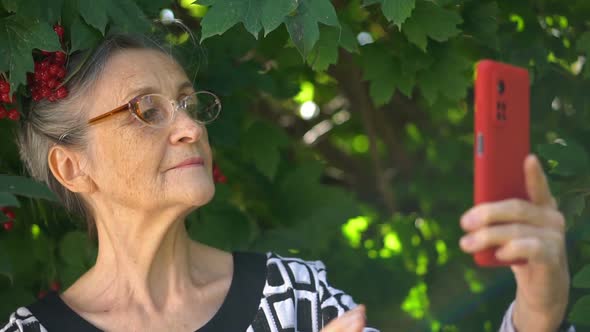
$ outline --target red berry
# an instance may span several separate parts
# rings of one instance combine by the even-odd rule
[[[50,284],[50,289],[56,292],[60,290],[61,288],[60,282],[56,280],[54,281]]]
[[[11,220],[3,223],[3,227],[6,231],[10,231],[12,230],[14,226],[14,222]]]
[[[45,297],[48,293],[46,290],[41,290],[38,294],[37,296],[39,300],[40,299],[41,299]]]
[[[43,98],[40,94],[40,93],[36,92],[38,93],[32,93],[32,97],[33,101],[37,102],[43,99]]]
[[[4,93],[0,95],[0,100],[5,103],[12,103],[12,101],[9,93]]]
[[[52,89],[56,87],[57,87],[58,83],[57,80],[53,79],[51,79],[47,81],[46,84],[48,88]]]
[[[42,70],[40,73],[41,82],[42,81],[48,81],[52,76],[49,71],[50,70]]]
[[[62,99],[67,97],[68,96],[68,92],[66,88],[66,87],[63,86],[58,89],[57,90],[55,94],[57,98],[58,99]]]
[[[220,177],[219,177],[217,182],[222,183],[226,183],[227,181],[227,179],[225,175],[220,175]]]
[[[4,94],[5,93],[9,93],[10,91],[10,84],[8,82],[4,81],[0,81],[0,93]]]
[[[41,71],[47,70],[50,66],[50,64],[49,60],[45,60],[40,63],[40,67]]]
[[[55,93],[52,93],[51,95],[46,98],[51,102],[53,102],[57,101],[58,98],[57,97]]]
[[[58,71],[56,76],[61,79],[62,77],[63,79],[66,75],[66,71],[63,67],[58,70],[60,71]]]
[[[8,116],[8,112],[7,111],[4,107],[0,106],[0,119],[2,119]]]
[[[41,77],[41,72],[42,72],[40,68],[38,71],[35,71],[34,76],[34,81],[36,82],[40,82],[42,80]]]
[[[14,211],[13,211],[8,208],[7,208],[2,212],[4,212],[6,216],[10,219],[15,219],[15,215]]]
[[[63,26],[56,24],[53,28],[54,30],[60,38],[62,38],[65,32]]]
[[[5,212],[10,209],[7,207],[0,207],[0,211]]]
[[[39,89],[39,93],[42,98],[46,98],[50,96],[51,94],[51,90],[47,87],[42,87]]]
[[[49,68],[49,72],[52,76],[56,76],[61,67],[60,66],[56,64],[52,64]]]
[[[20,113],[15,109],[13,109],[8,112],[8,118],[14,121],[18,121],[20,117]],[[12,218],[14,218],[13,216]]]
[[[55,58],[55,63],[61,65],[63,65],[64,64],[66,59],[66,55],[64,52],[58,51],[56,51],[54,56]]]

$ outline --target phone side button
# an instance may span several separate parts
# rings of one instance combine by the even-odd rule
[[[484,137],[483,133],[477,133],[476,143],[477,153],[478,156],[482,156],[484,152]]]

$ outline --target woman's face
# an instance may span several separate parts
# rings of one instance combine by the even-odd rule
[[[177,112],[174,120],[168,127],[154,128],[146,126],[128,112],[121,112],[97,123],[89,128],[88,164],[84,170],[85,174],[90,174],[98,189],[101,199],[133,209],[147,211],[161,212],[163,208],[173,207],[188,211],[205,204],[213,197],[215,188],[212,178],[212,155],[205,126],[197,123],[184,112]],[[89,111],[88,118],[100,115],[126,103],[138,95],[148,93],[157,93],[177,101],[184,96],[194,92],[193,88],[183,69],[170,57],[160,52],[152,50],[125,50],[117,53],[109,60],[96,87],[87,100]],[[190,157],[200,157],[204,159],[204,165],[170,169]]]

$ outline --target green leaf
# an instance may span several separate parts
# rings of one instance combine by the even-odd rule
[[[306,57],[313,48],[320,36],[318,25],[320,23],[327,25],[338,27],[340,26],[335,10],[331,3],[327,0],[301,0],[295,15],[287,17],[286,22],[287,29],[295,46],[303,57]]]
[[[85,233],[78,231],[71,231],[64,235],[59,244],[59,250],[60,256],[67,265],[78,267],[86,267],[92,259],[92,252],[89,241]]]
[[[219,0],[217,1],[198,1],[202,5],[211,5],[202,22],[202,40],[214,35],[220,35],[236,24],[242,22],[247,31],[256,37],[263,27],[266,35],[277,28],[284,20],[287,16],[297,8],[297,0]]]
[[[572,281],[572,286],[576,288],[582,288],[589,289],[590,287],[590,265],[586,265],[575,275]]]
[[[23,18],[17,15],[13,15],[0,19],[0,52],[0,71],[10,71],[10,76],[11,90],[15,92],[19,84],[26,84],[26,72],[34,72],[34,64],[32,54],[32,50],[36,48],[49,51],[56,51],[62,49],[57,36],[50,25],[44,22],[29,18]]]
[[[307,61],[315,71],[323,71],[328,69],[329,65],[337,63],[338,57],[338,49],[340,38],[340,29],[323,25],[320,29],[320,40],[316,44],[308,56]]]
[[[297,0],[266,0],[262,7],[262,15],[260,19],[265,31],[265,36],[278,27],[282,22],[283,24],[285,18],[297,8]]]
[[[434,2],[428,1],[419,1],[411,17],[403,24],[402,29],[408,40],[415,44],[424,51],[426,51],[427,45],[427,37],[435,40],[441,42],[447,41],[451,37],[458,35],[461,31],[456,26],[463,22],[461,16],[456,12],[442,8]]]
[[[18,4],[17,0],[2,0],[2,4],[5,10],[9,12],[15,13],[16,12],[18,8]]]
[[[0,191],[0,206],[15,206],[19,208],[20,204],[17,198],[13,195],[9,193]],[[0,216],[1,218],[1,213]]]
[[[147,32],[150,26],[149,22],[141,8],[133,0],[105,0],[101,1],[83,0],[79,2],[79,8],[80,14],[88,24],[100,31],[104,36],[106,27],[109,21],[114,23],[114,30],[122,32]]]
[[[355,35],[353,31],[349,25],[345,23],[342,23],[341,25],[340,44],[343,48],[352,53],[358,53],[359,51],[359,45]]]
[[[261,122],[256,122],[248,128],[242,139],[242,151],[244,151],[244,158],[254,164],[258,170],[268,178],[272,180],[276,173],[280,160],[280,152],[281,148],[288,146],[289,142],[288,138],[281,130],[274,126]]]
[[[109,18],[115,25],[114,30],[126,33],[148,33],[151,25],[149,20],[139,6],[132,0],[109,0],[107,9]]]
[[[104,35],[106,26],[108,22],[107,3],[108,2],[102,1],[83,0],[79,2],[79,10],[80,14],[88,24],[92,26],[98,30]]]
[[[15,13],[17,13],[19,17],[24,17],[36,19],[47,19],[42,10],[44,2],[41,2],[41,0],[20,0],[16,1],[12,0],[2,0],[3,4],[8,11]]]
[[[248,17],[249,5],[253,0],[242,1],[244,0],[221,0],[210,3],[199,1],[200,4],[205,5],[213,5],[208,10],[201,23],[202,29],[201,34],[201,42],[212,35],[220,35],[241,21]],[[258,8],[261,2],[254,0],[254,1]]]
[[[498,49],[498,22],[499,10],[497,2],[486,2],[474,1],[467,3],[463,15],[465,19],[464,29],[466,35],[471,35],[481,44],[494,49]]]
[[[566,197],[562,199],[563,203],[559,205],[563,205],[562,210],[565,214],[566,220],[576,217],[580,217],[582,214],[586,206],[586,195],[582,194],[576,194],[571,197]],[[570,196],[572,195],[567,195]]]
[[[0,250],[0,275],[3,275],[7,277],[13,282],[13,268],[11,260],[9,253],[4,250]]]
[[[573,306],[568,316],[568,320],[572,323],[584,325],[590,325],[590,315],[587,314],[590,312],[590,295],[586,295],[579,299]]]
[[[555,174],[563,176],[573,176],[587,172],[589,164],[588,155],[584,149],[584,148],[574,141],[568,139],[565,146],[557,143],[549,144],[542,144],[537,147],[539,155],[548,160],[552,160],[556,162],[555,166],[549,170],[549,174]]]
[[[94,46],[100,41],[101,37],[100,33],[96,30],[87,24],[78,16],[78,17],[74,22],[71,27],[71,51],[73,51],[92,48]]]
[[[0,192],[10,193],[33,198],[40,198],[52,201],[57,201],[56,196],[50,191],[48,187],[27,177],[21,176],[6,175],[0,174]]]
[[[192,239],[213,246],[227,250],[245,247],[249,240],[251,233],[250,223],[246,215],[233,205],[224,202],[216,205],[208,205],[202,208],[200,217],[197,218],[198,214],[192,215],[188,220],[188,232]]]
[[[467,88],[472,84],[472,76],[470,72],[472,67],[472,63],[460,53],[453,49],[448,48],[443,50],[442,54],[438,54],[433,57],[438,60],[429,68],[417,74],[417,78],[418,84],[424,97],[431,106],[437,101],[439,97],[443,96],[452,101],[457,101],[464,98],[467,93]]]
[[[382,11],[385,17],[399,27],[410,17],[414,9],[416,4],[416,0],[365,0],[362,5],[369,5],[380,2],[382,7]]]
[[[576,49],[581,52],[582,52],[587,56],[585,57],[590,57],[590,31],[587,31],[582,34],[578,39],[576,43]],[[590,78],[590,64],[587,62],[584,66],[584,75],[586,78]]]
[[[395,58],[379,45],[373,44],[361,47],[361,65],[363,69],[363,79],[370,81],[369,92],[376,106],[380,106],[389,102],[394,94],[396,89],[398,89],[407,96],[411,96],[415,81],[414,73],[404,72],[399,59]]]

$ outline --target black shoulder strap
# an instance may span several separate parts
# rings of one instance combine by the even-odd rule
[[[228,293],[224,302],[219,310],[214,317],[196,332],[242,331],[245,331],[254,320],[258,311],[259,305],[263,297],[263,292],[266,281],[266,263],[267,261],[266,254],[254,252],[234,251],[234,270],[233,279]]]

